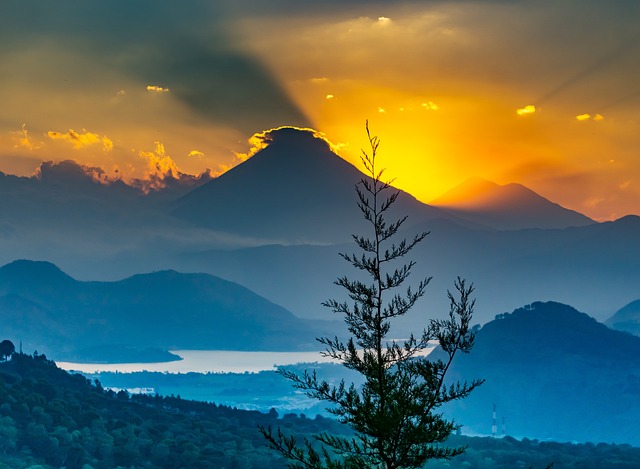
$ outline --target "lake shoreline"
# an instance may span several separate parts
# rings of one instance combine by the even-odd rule
[[[304,352],[279,352],[212,350],[171,350],[170,353],[179,356],[182,360],[158,362],[126,363],[84,363],[60,361],[56,361],[57,367],[70,371],[85,373],[113,372],[126,373],[141,371],[154,371],[168,373],[253,373],[276,370],[278,366],[290,365],[298,363],[332,363],[332,359],[322,356],[320,351]]]

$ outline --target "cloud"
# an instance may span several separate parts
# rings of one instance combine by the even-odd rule
[[[272,144],[280,141],[287,142],[291,141],[293,133],[299,138],[300,135],[309,136],[322,141],[337,155],[339,150],[339,145],[335,145],[327,138],[325,134],[314,129],[308,128],[303,128],[292,126],[283,126],[256,133],[248,139],[250,146],[248,153],[236,153],[237,158],[242,162],[250,158],[263,149]]]
[[[190,157],[198,157],[200,158],[205,156],[203,152],[196,150],[191,150],[188,154],[187,156]]]
[[[576,116],[576,120],[583,122],[584,121],[592,120],[596,121],[600,121],[604,120],[604,116],[600,114],[590,115],[592,114],[585,113]]]
[[[116,178],[110,178],[102,168],[93,166],[80,164],[72,160],[65,160],[60,162],[48,161],[43,161],[33,177],[44,183],[49,183],[62,184],[72,188],[82,183],[99,183],[108,185],[116,181]]]
[[[521,116],[532,114],[538,111],[537,110],[535,106],[536,105],[527,105],[522,108],[516,109],[516,113]]]
[[[429,102],[423,102],[421,105],[423,109],[428,110],[439,110],[439,106],[433,102],[431,101],[427,101]]]
[[[194,187],[205,183],[219,175],[208,169],[197,175],[188,174],[181,171],[175,162],[170,156],[166,154],[165,147],[163,143],[156,141],[156,147],[154,151],[150,152],[140,151],[139,156],[146,160],[147,169],[144,178],[131,180],[127,183],[141,190],[146,193],[179,187]],[[195,151],[196,155],[202,153]]]
[[[156,149],[152,152],[139,151],[139,156],[147,160],[147,170],[146,175],[151,178],[163,178],[167,176],[172,176],[177,177],[180,173],[180,171],[171,157],[165,153],[165,147],[161,142],[155,141]]]
[[[103,151],[108,152],[113,149],[113,144],[111,140],[105,136],[101,136],[97,134],[89,132],[85,129],[83,129],[83,134],[70,129],[69,131],[64,133],[53,131],[47,132],[47,135],[54,140],[62,140],[71,143],[75,149],[81,149],[96,144],[102,143],[103,147]]]
[[[534,2],[414,0],[328,0],[309,2],[243,0],[236,2],[194,1],[177,13],[171,0],[112,1],[80,9],[64,2],[43,2],[26,17],[19,1],[2,4],[3,27],[0,31],[0,58],[4,71],[0,91],[0,135],[6,136],[23,122],[29,122],[29,140],[8,139],[1,154],[25,154],[48,129],[78,128],[78,123],[118,143],[112,152],[97,155],[98,143],[82,154],[85,163],[117,165],[125,172],[140,149],[149,149],[152,141],[161,140],[172,150],[178,167],[196,174],[205,166],[234,165],[233,152],[242,151],[244,139],[258,130],[286,125],[321,128],[333,139],[352,143],[342,154],[357,164],[364,119],[379,119],[378,131],[385,141],[385,154],[403,156],[389,157],[390,170],[405,165],[407,177],[417,181],[410,189],[421,199],[481,170],[487,178],[538,156],[590,164],[604,153],[632,161],[634,148],[640,147],[636,130],[640,60],[636,26],[640,2],[554,2]],[[544,105],[544,119],[513,119],[514,103]],[[60,149],[42,136],[48,145],[29,156],[56,159]],[[584,134],[597,111],[608,117],[597,133]],[[588,102],[591,118],[579,126],[573,117]],[[139,159],[127,176],[144,178]],[[186,158],[193,147],[207,157]],[[383,116],[376,112],[378,104],[389,112]],[[146,86],[155,86],[171,92],[146,90]],[[430,99],[440,107],[439,112],[427,105]],[[399,108],[424,112],[393,112]],[[76,147],[80,143],[61,139]]]
[[[165,93],[170,92],[170,89],[168,88],[164,88],[160,86],[154,85],[147,85],[146,87],[147,91],[161,93]]]
[[[128,2],[124,0],[114,0],[107,6],[101,4],[92,9],[76,8],[70,4],[45,2],[32,12],[30,21],[24,14],[24,6],[11,3],[2,6],[3,26],[0,31],[0,60],[3,64],[3,85],[0,91],[0,122],[34,122],[33,128],[65,129],[82,117],[87,128],[103,130],[115,138],[114,127],[148,126],[156,139],[167,133],[168,121],[172,120],[176,126],[184,124],[207,124],[233,130],[246,137],[258,130],[288,123],[305,126],[311,124],[261,59],[246,50],[233,26],[244,7],[225,2],[195,1],[177,11],[173,2],[165,0]],[[152,100],[162,94],[168,99]],[[122,143],[130,148],[142,146]]]
[[[223,34],[222,29],[212,29],[210,23],[202,24],[202,30],[211,30],[210,36],[197,34],[181,35],[181,41],[175,41],[169,36],[159,40],[159,44],[144,44],[149,48],[159,48],[163,53],[141,53],[127,64],[129,72],[147,83],[157,80],[171,84],[170,95],[193,115],[210,122],[221,123],[241,129],[247,134],[254,132],[256,128],[263,128],[287,122],[299,125],[309,125],[309,121],[268,69],[259,58],[231,46],[231,42]],[[159,88],[151,91],[162,93],[168,88],[155,85]]]
[[[11,135],[13,136],[14,144],[14,148],[23,148],[29,150],[36,150],[41,147],[42,143],[34,142],[28,132],[26,124],[23,124],[21,130],[15,131],[11,131]]]

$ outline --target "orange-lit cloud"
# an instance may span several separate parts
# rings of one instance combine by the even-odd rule
[[[423,109],[428,110],[439,110],[439,106],[433,102],[431,101],[427,101],[429,102],[423,102],[421,105]]]
[[[31,137],[28,132],[26,124],[23,124],[21,129],[17,131],[11,131],[11,135],[13,136],[14,144],[14,148],[21,148],[29,150],[36,150],[41,147],[41,143],[35,142]]]
[[[534,105],[527,105],[522,108],[518,108],[516,111],[517,114],[521,116],[532,114],[538,111]]]
[[[203,152],[196,150],[191,150],[188,154],[187,156],[190,157],[201,157],[205,156]]]
[[[75,149],[79,149],[96,144],[102,144],[104,152],[110,152],[113,148],[113,142],[108,137],[89,132],[83,129],[83,134],[70,129],[69,131],[64,133],[53,131],[47,132],[48,137],[54,140],[62,140],[71,143]]]
[[[601,114],[597,114],[593,115],[586,113],[584,113],[576,116],[576,120],[581,121],[581,122],[591,120],[597,121],[601,121],[605,118]]]
[[[329,140],[325,134],[314,129],[308,128],[303,128],[292,126],[283,126],[256,133],[247,140],[251,148],[245,153],[236,153],[236,157],[242,162],[250,158],[273,142],[274,137],[277,133],[277,131],[290,128],[311,133],[316,138],[323,140],[331,149],[334,153],[339,154],[341,146],[333,143]]]
[[[57,15],[44,36],[36,23],[2,29],[7,39],[0,51],[4,71],[0,91],[0,170],[23,168],[32,175],[33,162],[70,157],[59,146],[87,149],[73,154],[82,164],[120,169],[123,178],[145,178],[149,166],[139,158],[140,149],[149,150],[153,141],[163,141],[176,169],[198,175],[206,168],[230,168],[247,156],[245,138],[260,130],[289,124],[322,130],[341,150],[341,156],[358,166],[360,148],[365,147],[364,120],[382,140],[380,160],[399,186],[426,202],[474,175],[500,183],[519,182],[564,205],[600,219],[634,206],[640,214],[639,189],[630,185],[618,199],[606,193],[621,194],[623,181],[640,179],[638,117],[640,50],[637,46],[637,19],[628,13],[628,2],[557,2],[552,9],[544,2],[444,2],[352,0],[327,4],[319,2],[222,2],[214,7],[199,1],[178,13],[166,2],[155,5],[154,16],[164,23],[161,35],[155,34],[157,23],[140,24],[114,10],[99,16],[57,4],[41,4],[41,15]],[[117,143],[106,153],[87,131],[45,137],[47,130],[78,126],[77,121],[95,133],[104,148],[111,148],[102,135]],[[576,115],[588,102],[591,117],[577,122]],[[603,201],[586,210],[583,201],[591,197]],[[15,132],[23,121],[29,124],[28,132]],[[18,3],[6,9],[20,15]],[[19,166],[11,157],[31,161]],[[128,9],[143,9],[133,1]],[[617,164],[607,163],[613,154]]]
[[[151,92],[164,93],[170,92],[170,89],[155,85],[147,85],[146,89]]]
[[[147,164],[147,170],[146,175],[151,178],[163,178],[167,176],[178,177],[180,171],[171,157],[165,153],[165,147],[161,142],[157,141],[155,142],[156,148],[153,152],[140,151],[139,156],[145,159]]]
[[[221,171],[215,172],[208,168],[196,175],[186,173],[180,170],[177,164],[166,152],[163,142],[155,141],[156,147],[154,151],[140,151],[138,156],[146,160],[146,170],[143,178],[138,178],[128,179],[127,183],[147,193],[178,185],[187,186],[191,186],[204,183],[221,174]],[[196,151],[196,154],[201,153]]]

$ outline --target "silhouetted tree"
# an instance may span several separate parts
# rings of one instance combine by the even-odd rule
[[[458,426],[436,412],[443,403],[466,397],[480,382],[445,384],[445,376],[456,353],[469,351],[473,347],[474,335],[470,327],[475,300],[471,298],[474,288],[459,277],[455,283],[456,295],[449,292],[450,312],[447,320],[432,319],[418,337],[411,334],[407,340],[387,340],[392,320],[406,314],[424,294],[431,277],[423,279],[414,290],[410,287],[403,293],[396,293],[409,276],[415,262],[411,261],[399,267],[393,267],[393,263],[406,255],[427,236],[427,232],[416,235],[412,240],[393,241],[407,217],[387,222],[388,211],[397,200],[399,192],[382,179],[383,173],[375,166],[379,139],[371,135],[367,124],[366,129],[371,151],[362,153],[362,160],[369,177],[362,179],[356,187],[359,208],[372,229],[371,237],[352,235],[362,254],[340,254],[344,259],[368,275],[369,283],[344,277],[339,278],[335,283],[345,289],[352,303],[329,300],[324,305],[343,315],[350,335],[346,342],[338,338],[323,337],[318,339],[326,348],[323,353],[362,375],[365,383],[359,388],[342,380],[338,385],[317,378],[316,372],[299,374],[284,369],[280,372],[309,396],[327,402],[329,411],[355,431],[353,438],[321,433],[299,444],[294,437],[268,427],[259,428],[270,445],[289,459],[291,468],[335,469],[352,468],[419,468],[431,459],[449,458],[462,452],[462,447],[451,448],[441,445]],[[444,360],[430,360],[421,354],[436,339],[443,352]]]
[[[15,347],[13,343],[9,340],[6,339],[1,342],[0,343],[0,356],[5,362],[15,351]]]

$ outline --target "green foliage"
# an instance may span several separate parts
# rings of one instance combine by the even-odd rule
[[[284,467],[285,461],[267,448],[261,435],[255,431],[256,425],[278,426],[285,432],[295,434],[308,441],[321,457],[323,453],[311,435],[315,433],[346,436],[344,426],[325,418],[301,418],[289,413],[276,420],[275,411],[269,414],[241,411],[228,407],[171,397],[128,395],[124,392],[121,398],[79,375],[71,375],[59,369],[42,355],[30,356],[16,353],[11,361],[0,363],[0,469],[59,469],[113,469],[203,468],[274,469]],[[543,469],[553,461],[553,469],[577,468],[596,469],[633,469],[640,458],[640,449],[627,445],[575,444],[504,438],[473,438],[452,435],[445,444],[468,449],[453,460],[430,461],[428,465],[430,469],[453,468],[491,469],[498,467]],[[362,468],[356,458],[335,467]]]
[[[267,413],[272,407],[282,414],[287,412],[304,413],[311,416],[320,415],[329,416],[322,403],[312,399],[292,388],[289,381],[275,370],[255,373],[174,373],[148,372],[120,373],[106,372],[84,375],[89,378],[98,380],[106,387],[125,389],[140,388],[152,388],[160,395],[180,394],[182,398],[194,400],[212,401],[245,410],[257,410]],[[335,363],[307,363],[287,366],[288,370],[295,370],[301,373],[306,369],[315,369],[320,377],[327,379],[337,379],[344,378],[350,381],[358,375]]]
[[[14,354],[12,360],[0,363],[0,463],[18,469],[36,465],[59,468],[80,469],[86,465],[95,469],[126,468],[143,469],[217,468],[270,469],[281,468],[285,462],[265,446],[264,440],[255,429],[257,425],[274,425],[276,421],[297,433],[305,435],[320,431],[339,432],[338,423],[326,418],[306,419],[289,416],[277,420],[277,414],[266,414],[254,411],[242,411],[224,406],[169,397],[138,395],[109,391],[79,375],[72,375],[60,369],[43,355]]]
[[[466,451],[452,461],[433,461],[428,464],[428,469],[451,469],[462,468],[485,469],[505,468],[522,469],[571,469],[575,468],[586,469],[637,469],[640,458],[640,448],[627,445],[595,444],[590,443],[582,444],[565,443],[524,439],[518,440],[507,436],[503,438],[451,436],[450,440],[451,444],[463,445],[467,447]]]
[[[393,320],[405,315],[425,293],[430,278],[422,279],[413,290],[410,286],[403,294],[397,292],[410,275],[414,260],[397,267],[396,262],[405,256],[428,235],[425,231],[409,240],[393,241],[407,217],[388,222],[388,212],[400,195],[389,183],[382,180],[383,172],[375,168],[379,139],[371,136],[367,125],[371,154],[363,152],[362,160],[370,177],[362,179],[356,188],[359,208],[374,233],[369,237],[352,235],[362,254],[340,254],[344,259],[366,275],[369,281],[340,277],[335,283],[346,290],[351,303],[328,300],[325,305],[344,317],[350,336],[347,340],[325,337],[318,339],[326,348],[324,354],[363,376],[364,384],[358,387],[342,380],[337,384],[319,378],[315,372],[299,374],[285,370],[281,373],[309,396],[328,403],[328,411],[354,430],[352,438],[322,433],[315,435],[314,440],[304,439],[300,447],[295,438],[269,428],[260,428],[270,445],[288,458],[292,468],[334,469],[351,468],[419,468],[430,459],[447,459],[462,452],[464,448],[441,445],[457,427],[455,423],[444,418],[437,410],[442,404],[465,397],[480,384],[481,380],[445,385],[445,376],[456,353],[471,351],[475,334],[469,329],[475,301],[470,297],[474,288],[459,277],[455,284],[456,296],[449,292],[450,314],[447,320],[431,320],[419,336],[410,334],[408,340],[388,340]],[[432,361],[420,354],[436,339],[446,358]]]

